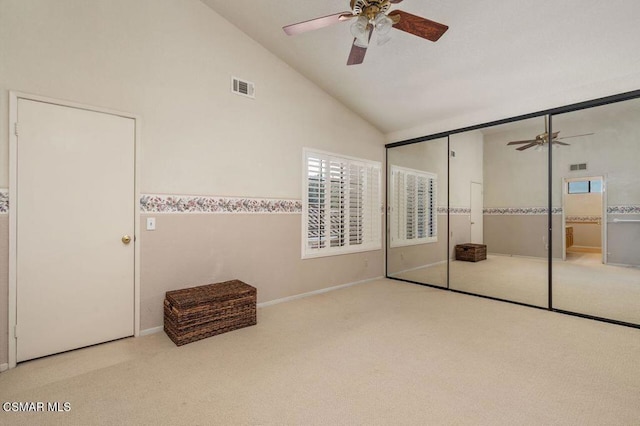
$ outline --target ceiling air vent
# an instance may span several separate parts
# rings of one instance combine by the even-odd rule
[[[585,163],[582,163],[578,164],[574,164],[570,165],[570,171],[574,171],[587,170],[587,164]]]
[[[255,99],[255,87],[254,83],[247,81],[234,77],[232,77],[232,92],[240,95]]]

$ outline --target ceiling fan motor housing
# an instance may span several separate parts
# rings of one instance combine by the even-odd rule
[[[364,15],[370,20],[374,20],[378,13],[385,13],[389,10],[391,6],[391,2],[388,0],[351,0],[351,7],[353,15],[360,16]]]

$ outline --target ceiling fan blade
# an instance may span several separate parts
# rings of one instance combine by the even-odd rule
[[[507,145],[511,145],[524,144],[529,143],[536,142],[536,140],[523,140],[521,141],[513,141],[508,143]]]
[[[558,139],[562,139],[573,138],[577,137],[593,135],[595,133],[589,133],[585,134],[582,134],[569,136],[557,138]]]
[[[355,37],[354,39],[351,50],[348,58],[347,65],[354,65],[361,64],[364,60],[367,49],[366,47],[361,47],[356,45],[357,40]],[[368,24],[367,29],[369,32],[368,41],[370,42],[372,35],[373,31],[373,27]]]
[[[310,20],[290,25],[283,27],[284,32],[288,35],[296,35],[301,33],[310,31],[329,26],[354,17],[354,15],[349,11],[347,11]]]
[[[387,15],[395,20],[399,18],[399,22],[395,23],[393,27],[400,30],[435,42],[450,28],[446,25],[439,23],[399,10],[395,10]]]
[[[354,41],[348,58],[347,65],[354,65],[361,64],[364,60],[367,49],[356,45],[356,40],[354,37]]]
[[[527,145],[517,148],[515,148],[519,151],[522,151],[537,145],[539,144],[536,142],[534,142]]]
[[[555,140],[551,143],[555,144],[567,146],[571,146],[569,145],[571,144],[563,142],[556,140]]]
[[[390,3],[395,4],[402,2],[404,0],[390,0]]]

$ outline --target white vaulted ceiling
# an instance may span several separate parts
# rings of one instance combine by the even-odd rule
[[[383,46],[371,45],[362,65],[345,66],[351,46],[350,21],[295,36],[287,36],[281,29],[285,25],[348,10],[349,0],[201,0],[207,5],[277,56],[393,139],[412,134],[407,129],[419,129],[429,122],[453,123],[451,117],[459,117],[465,125],[477,124],[486,118],[498,119],[615,93],[607,92],[611,87],[618,91],[640,89],[640,0],[554,0],[453,0],[405,0],[392,7],[448,25],[450,29],[435,43],[392,29],[392,40]],[[606,89],[598,89],[604,82],[610,82]],[[492,117],[482,113],[494,110]]]

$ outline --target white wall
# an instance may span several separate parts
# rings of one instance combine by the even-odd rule
[[[560,131],[560,136],[594,134],[565,140],[571,146],[562,146],[553,150],[552,197],[554,207],[561,207],[563,178],[580,178],[592,176],[605,176],[607,206],[640,206],[640,189],[637,184],[640,177],[638,162],[640,158],[640,99],[555,116],[553,120],[553,131]],[[500,207],[546,207],[548,203],[548,189],[547,152],[537,152],[533,148],[520,152],[505,144],[512,140],[529,139],[544,131],[543,118],[530,119],[521,128],[517,122],[504,126],[505,132],[489,132],[485,136],[485,156],[484,171],[485,183],[485,208]],[[621,257],[638,251],[633,249],[633,239],[628,235],[638,235],[639,229],[627,224],[624,231],[619,223],[608,226],[608,244],[609,260],[614,263],[639,264],[638,258]],[[537,252],[542,253],[546,229],[539,224],[539,232],[529,240],[523,237],[519,239],[521,247],[538,247]],[[511,236],[497,237],[504,225],[504,220],[498,217],[485,217],[485,229],[496,236],[496,242]],[[569,171],[569,165],[587,162],[587,171]],[[553,245],[557,247],[560,233],[555,232]],[[609,221],[614,220],[613,216],[609,215]],[[523,218],[522,226],[527,226]]]
[[[565,200],[565,206],[564,211],[566,216],[602,216],[602,193],[587,193],[585,194],[567,194]]]
[[[562,177],[573,178],[596,176],[604,176],[606,181],[607,204],[611,206],[620,205],[640,205],[640,188],[638,184],[640,173],[638,166],[640,158],[640,100],[633,100],[622,103],[607,105],[592,109],[573,112],[559,116],[554,119],[554,130],[560,130],[562,135],[571,135],[595,133],[591,135],[567,140],[571,144],[570,149],[558,149],[554,151],[554,191],[553,204],[558,207],[561,202],[561,193]],[[569,172],[569,164],[587,163],[587,171]]]
[[[0,189],[8,187],[8,90],[12,90],[137,114],[141,119],[140,192],[157,193],[297,199],[302,199],[302,147],[308,147],[379,161],[384,160],[383,134],[307,80],[198,0],[0,0],[0,129]],[[264,223],[278,223],[262,232],[247,255],[245,233],[261,221],[259,216],[197,218],[187,215],[158,218],[155,235],[141,234],[141,321],[144,329],[162,325],[162,299],[168,290],[247,275],[258,289],[260,302],[383,275],[382,250],[321,259],[300,260],[300,214],[265,218]],[[231,75],[256,83],[255,101],[230,93]],[[0,216],[0,265],[8,258],[7,214]],[[8,278],[6,269],[0,270],[0,317],[6,318]],[[0,365],[7,360],[6,326],[0,320]],[[184,262],[185,248],[203,248]],[[265,264],[283,265],[276,270],[258,270]],[[286,235],[277,235],[281,229],[294,230]],[[228,244],[220,247],[220,233]]]
[[[387,159],[389,166],[394,165],[435,174],[437,175],[438,182],[437,193],[437,203],[438,207],[447,206],[447,184],[448,178],[447,169],[448,165],[447,150],[447,138],[441,138],[434,140],[392,148],[387,151]]]
[[[387,143],[400,141],[482,124],[527,114],[582,102],[640,89],[640,72],[637,71],[629,74],[588,84],[579,84],[580,74],[588,72],[580,68],[575,71],[575,86],[552,93],[547,93],[543,96],[523,97],[514,96],[510,102],[495,104],[466,115],[458,115],[452,114],[441,120],[430,121],[414,127],[388,133],[386,137]],[[628,52],[628,55],[634,55],[634,52]],[[553,63],[548,65],[553,68]]]
[[[561,207],[562,179],[595,176],[606,176],[608,205],[640,204],[640,189],[636,183],[639,176],[637,164],[640,157],[640,146],[637,141],[640,137],[640,100],[634,100],[619,104],[608,105],[592,109],[574,112],[554,117],[552,130],[560,132],[560,136],[567,136],[593,133],[593,135],[567,139],[571,146],[553,149],[553,207]],[[525,121],[521,127],[515,123],[506,126],[507,131],[485,135],[485,207],[526,207],[547,206],[547,196],[547,152],[537,152],[533,148],[518,152],[515,147],[505,145],[512,140],[529,139],[545,131],[542,117]],[[588,163],[587,171],[569,172],[569,164]]]
[[[142,116],[143,136],[141,191],[150,192],[301,198],[301,147],[307,146],[378,160],[383,158],[383,135],[197,0],[120,0],[98,1],[74,0],[1,0],[0,5],[0,51],[2,59],[0,73],[0,117],[6,130],[9,89],[136,113]],[[232,75],[255,82],[257,99],[253,100],[230,94],[230,79]],[[0,133],[0,188],[8,186],[7,131]]]
[[[507,146],[507,142],[533,139],[537,135],[544,132],[544,121],[541,117],[524,121],[517,124],[506,125],[491,129],[484,136],[484,208],[513,207],[543,207],[548,204],[547,193],[548,178],[547,165],[548,160],[545,152],[538,152],[531,148],[524,151],[516,151],[517,146]]]
[[[393,148],[388,151],[388,163],[438,174],[438,206],[442,207],[447,205],[447,200],[451,207],[470,207],[470,181],[482,183],[483,179],[483,134],[478,131],[473,131],[450,136],[450,149],[456,152],[456,156],[449,159],[450,172],[447,168],[447,140],[444,138]],[[447,197],[447,188],[449,184],[449,201]],[[448,173],[450,173],[451,178],[449,183]]]
[[[471,189],[471,182],[483,183],[483,136],[480,130],[450,135],[450,149],[456,153],[455,157],[450,158],[450,206],[455,207],[470,207]]]

